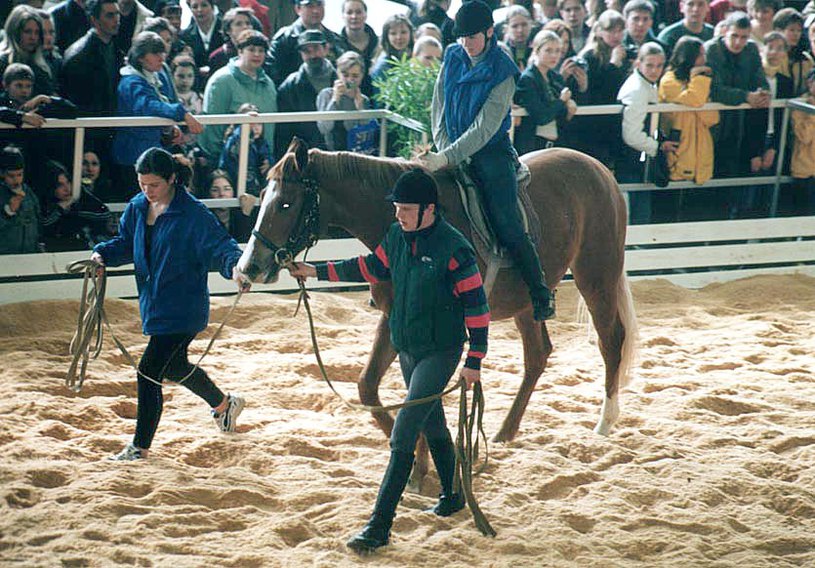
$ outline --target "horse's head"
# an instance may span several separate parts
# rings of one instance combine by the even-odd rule
[[[316,186],[305,174],[309,158],[307,144],[295,137],[284,155],[268,174],[268,184],[261,194],[261,206],[257,222],[237,267],[252,281],[261,280],[266,283],[276,281],[280,269],[306,248],[315,243],[319,229],[319,197]]]

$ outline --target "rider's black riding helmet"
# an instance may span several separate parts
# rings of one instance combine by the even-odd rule
[[[456,14],[453,29],[453,33],[456,38],[474,35],[480,32],[484,32],[494,25],[492,11],[488,5],[480,0],[470,0],[462,5]]]
[[[414,168],[402,174],[396,181],[390,194],[386,196],[386,200],[397,203],[412,204],[436,204],[438,200],[438,194],[437,185],[433,177],[423,170],[419,168]]]

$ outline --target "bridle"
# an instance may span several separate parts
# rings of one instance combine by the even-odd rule
[[[297,180],[283,180],[292,183],[300,183],[305,188],[303,203],[296,224],[284,246],[278,246],[256,229],[253,229],[252,234],[264,247],[271,251],[273,260],[279,268],[283,268],[290,264],[298,253],[315,245],[319,237],[320,220],[319,209],[320,202],[319,187],[315,179],[304,177]]]

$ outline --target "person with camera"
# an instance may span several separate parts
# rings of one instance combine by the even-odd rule
[[[432,133],[438,153],[428,152],[418,158],[431,172],[468,163],[469,176],[479,185],[488,217],[499,244],[507,250],[529,290],[535,321],[550,319],[555,315],[554,296],[547,286],[536,248],[524,230],[517,206],[518,193],[516,176],[519,165],[517,154],[509,138],[510,112],[519,70],[513,60],[499,47],[494,33],[492,11],[482,0],[474,0],[463,5],[456,14],[454,32],[459,39],[446,50],[443,64],[434,88],[431,110]]]
[[[316,105],[318,111],[348,111],[367,110],[371,108],[370,99],[362,93],[360,87],[365,76],[365,64],[363,58],[359,53],[352,51],[346,51],[337,61],[337,71],[338,77],[334,82],[333,86],[322,90],[317,96]],[[325,121],[318,121],[317,125],[325,140],[326,146],[330,151],[350,150],[355,144],[348,145],[348,134],[356,127],[367,125],[371,120],[361,120]]]

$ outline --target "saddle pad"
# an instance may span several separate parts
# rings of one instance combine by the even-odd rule
[[[453,176],[459,191],[463,208],[473,228],[474,246],[481,257],[487,259],[490,254],[498,256],[506,260],[501,266],[508,266],[512,264],[503,248],[499,246],[483,204],[481,189],[477,186],[463,166],[459,166],[453,170]],[[521,162],[517,171],[518,189],[518,208],[525,231],[535,245],[539,242],[541,235],[540,221],[529,196],[527,190],[531,177],[530,169]]]

